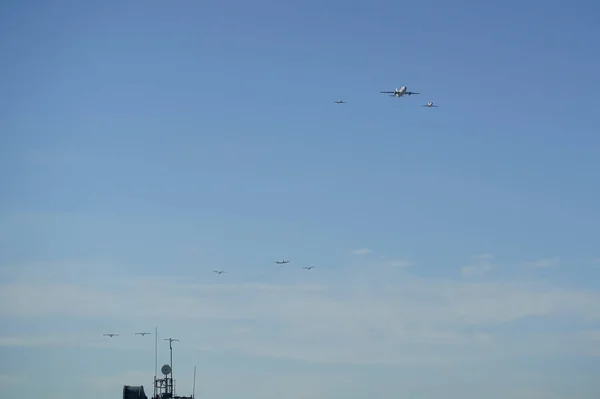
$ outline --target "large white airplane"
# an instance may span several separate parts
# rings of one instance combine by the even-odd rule
[[[433,104],[433,102],[429,102],[425,105],[422,105],[422,107],[438,107],[438,106]]]
[[[333,102],[336,102],[334,103],[342,104],[346,103],[346,102],[342,100],[338,100]]]
[[[399,90],[397,87],[394,91],[382,91],[379,93],[390,94],[390,96],[398,97],[401,97],[405,95],[408,95],[421,94],[419,93],[407,91],[407,87],[406,86],[402,86]]]

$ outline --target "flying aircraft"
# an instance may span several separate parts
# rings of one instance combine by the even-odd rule
[[[406,86],[402,86],[399,90],[397,87],[394,91],[381,91],[380,93],[390,94],[390,96],[399,97],[401,97],[405,95],[408,95],[421,94],[419,93],[407,91],[407,87]]]
[[[221,274],[225,273],[225,271],[219,270],[213,270],[213,272],[220,275]]]
[[[277,261],[274,263],[279,264],[285,264],[291,262],[288,260],[283,260],[281,261]]]
[[[433,102],[428,102],[426,105],[422,105],[422,107],[438,107],[437,105],[433,105]]]
[[[314,266],[307,266],[309,267],[306,266],[304,267],[303,268],[303,269],[310,270],[314,268]]]
[[[112,338],[112,337],[117,336],[119,336],[119,334],[111,333],[107,333],[109,334],[103,334],[104,336],[108,336]]]
[[[338,104],[342,104],[347,103],[342,100],[336,100],[338,101],[333,101]]]
[[[134,334],[136,335],[140,335],[142,336],[151,334],[148,332],[138,332]]]

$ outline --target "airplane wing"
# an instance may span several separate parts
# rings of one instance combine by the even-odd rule
[[[380,93],[389,94],[394,94],[397,92],[391,91],[380,91]]]
[[[413,92],[406,92],[403,94],[410,95],[420,94],[421,93]]]

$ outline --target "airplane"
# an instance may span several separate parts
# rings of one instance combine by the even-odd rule
[[[103,334],[104,336],[108,336],[112,338],[112,337],[117,336],[119,336],[119,334],[111,333],[107,334]]]
[[[281,261],[277,261],[274,263],[279,264],[285,264],[291,262],[288,260],[283,260]]]
[[[395,91],[382,91],[379,93],[391,94],[391,96],[397,97],[401,97],[405,95],[408,95],[421,94],[419,93],[407,91],[407,87],[403,85],[400,89],[396,88]]]
[[[333,101],[338,104],[342,104],[347,103],[342,100],[337,100],[339,101]]]
[[[306,267],[307,266],[303,267],[303,269],[310,270],[314,268],[314,266],[310,266]]]
[[[135,333],[135,335],[140,335],[145,336],[143,335],[148,335],[151,333],[145,332],[137,332],[139,333]]]
[[[422,107],[438,107],[437,105],[433,105],[433,102],[428,102],[426,105],[422,105]]]
[[[213,272],[220,275],[221,274],[225,273],[225,271],[217,270],[213,270]]]

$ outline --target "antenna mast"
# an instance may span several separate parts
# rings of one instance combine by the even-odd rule
[[[192,399],[195,399],[195,394],[196,378],[196,366],[194,367],[194,371],[193,388]]]
[[[157,395],[156,388],[156,383],[158,371],[157,351],[158,345],[158,335],[157,331],[158,329],[156,325],[155,330],[155,365],[154,384],[154,397],[158,396]]]
[[[180,396],[175,394],[175,385],[172,372],[173,356],[173,342],[177,342],[180,340],[172,337],[164,339],[164,341],[169,341],[170,359],[170,364],[164,364],[160,370],[164,377],[159,379],[158,376],[155,376],[154,388],[155,394],[152,399],[195,399],[196,377],[196,366],[194,366],[194,370],[193,391],[192,396]],[[156,326],[155,332],[155,336],[158,335]],[[155,344],[158,340],[156,337]]]
[[[167,339],[165,339],[165,341],[169,341],[170,357],[170,366],[171,368],[170,373],[170,377],[172,381],[173,379],[172,371],[173,359],[173,351],[172,342],[177,341],[179,341],[179,339],[169,338]]]

